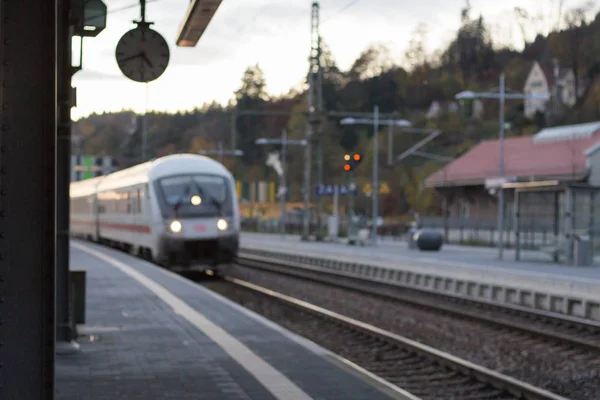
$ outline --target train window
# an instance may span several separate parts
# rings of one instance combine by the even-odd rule
[[[130,212],[128,192],[122,192],[120,195],[120,204],[119,211],[122,213],[126,214]]]
[[[137,192],[137,198],[136,196],[137,204],[137,211],[138,213],[142,213],[142,202],[141,195],[141,191],[138,187]]]
[[[163,178],[161,182],[162,189],[165,194],[166,200],[169,205],[174,205],[183,200],[187,196],[192,196],[193,186],[189,176],[176,176],[178,177]]]
[[[216,176],[200,175],[195,175],[194,179],[196,183],[203,191],[207,191],[216,201],[220,202],[224,202],[226,199],[226,189],[225,180],[221,177]]]

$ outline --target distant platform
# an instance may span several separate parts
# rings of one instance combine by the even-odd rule
[[[404,399],[408,397],[389,388],[321,347],[296,335],[252,312],[184,278],[124,253],[84,242],[73,241],[71,249],[71,269],[85,269],[87,273],[87,324],[78,327],[80,350],[77,354],[56,356],[56,400],[144,399],[279,399],[283,400],[310,399]]]
[[[505,250],[504,260],[499,260],[497,249],[444,245],[440,251],[420,251],[416,249],[409,249],[406,241],[388,239],[379,241],[376,248],[368,246],[363,247],[337,243],[301,241],[298,235],[243,233],[241,237],[241,252],[271,257],[275,252],[282,259],[315,265],[340,273],[453,295],[526,307],[600,321],[600,267],[563,265],[551,262],[549,255],[544,262],[543,256],[535,252],[523,252],[532,261],[514,261],[514,250]]]
[[[406,240],[393,240],[389,238],[379,240],[377,248],[345,245],[339,243],[317,242],[302,242],[299,235],[286,235],[284,239],[280,234],[244,233],[241,236],[241,246],[250,246],[263,248],[307,250],[313,253],[334,254],[349,256],[367,257],[376,261],[398,261],[399,263],[418,262],[434,265],[454,266],[458,268],[474,267],[479,268],[483,267],[507,271],[563,275],[567,279],[574,278],[595,279],[600,285],[600,265],[587,266],[583,267],[555,263],[551,262],[551,257],[540,252],[522,251],[523,261],[515,261],[514,249],[504,249],[503,261],[498,259],[498,250],[494,248],[477,247],[454,245],[443,245],[440,252],[424,252],[409,249]]]

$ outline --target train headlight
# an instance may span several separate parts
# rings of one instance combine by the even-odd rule
[[[226,220],[224,219],[219,219],[217,222],[217,227],[220,231],[224,231],[227,230],[228,226],[228,224]]]
[[[171,222],[169,226],[170,230],[174,233],[178,233],[181,232],[182,228],[182,224],[177,220],[175,220]]]
[[[197,206],[201,204],[202,202],[202,200],[200,196],[198,195],[193,195],[190,200],[192,205]]]

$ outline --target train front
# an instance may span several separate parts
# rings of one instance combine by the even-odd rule
[[[236,204],[234,190],[231,180],[223,176],[211,174],[193,174],[162,178],[155,183],[157,195],[166,229],[160,239],[159,253],[164,264],[172,269],[215,269],[220,264],[229,263],[235,259],[239,245],[239,233],[235,219],[237,215],[234,211]]]

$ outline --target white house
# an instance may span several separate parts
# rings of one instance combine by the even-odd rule
[[[560,67],[555,59],[552,68],[543,67],[539,62],[535,61],[532,66],[524,85],[523,93],[528,94],[545,95],[550,96],[550,100],[532,99],[524,99],[524,115],[528,118],[533,118],[538,111],[542,113],[559,113],[561,109],[573,107],[576,103],[577,97],[575,94],[575,77],[572,69]],[[579,96],[583,95],[585,87],[582,81],[579,86]]]

